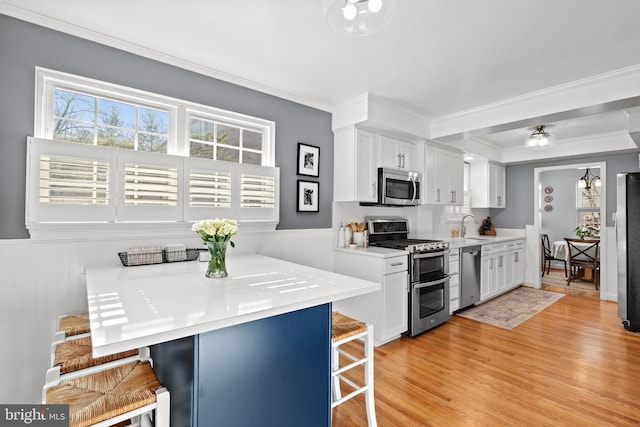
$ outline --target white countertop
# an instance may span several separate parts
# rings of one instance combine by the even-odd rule
[[[406,250],[385,248],[381,247],[370,246],[366,248],[360,247],[350,249],[352,248],[346,248],[334,247],[334,252],[343,252],[352,254],[356,254],[366,256],[372,256],[382,258],[386,258],[398,256],[408,255],[410,253]]]
[[[464,238],[436,238],[439,240],[448,241],[450,249],[457,249],[465,247],[517,240],[522,240],[526,237],[515,235],[491,236],[470,235]],[[357,247],[353,249],[347,248],[334,247],[334,252],[341,252],[384,258],[406,255],[410,253],[405,250],[393,249],[369,246],[368,248]]]
[[[449,249],[455,249],[465,247],[490,244],[516,240],[522,240],[526,238],[523,236],[478,236],[473,235],[463,238],[448,238],[442,239],[449,242]]]
[[[268,257],[253,254],[229,256],[227,260],[228,277],[221,279],[209,279],[205,277],[207,263],[194,261],[130,267],[86,267],[86,278],[94,357],[155,344],[335,301],[379,290],[380,284]]]

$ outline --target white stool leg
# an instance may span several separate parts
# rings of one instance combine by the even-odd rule
[[[370,427],[377,427],[377,421],[375,411],[374,388],[374,360],[373,337],[373,325],[368,324],[367,327],[368,332],[364,338],[364,342],[365,356],[367,360],[365,367],[365,383],[367,387],[365,394],[365,404],[367,413],[368,425]]]
[[[338,346],[332,346],[332,389],[334,397],[334,402],[342,398],[340,387],[340,380],[337,374],[333,373],[339,369],[339,357]]]
[[[156,391],[156,405],[154,417],[154,427],[170,427],[170,392],[165,388]]]

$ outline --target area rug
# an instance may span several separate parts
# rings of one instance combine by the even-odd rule
[[[527,320],[546,308],[564,296],[562,293],[552,292],[526,287],[520,287],[518,288],[487,302],[456,314],[459,316],[490,324],[507,329],[511,329]]]

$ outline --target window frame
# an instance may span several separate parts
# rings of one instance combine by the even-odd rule
[[[53,100],[53,93],[56,88],[72,91],[86,92],[87,94],[134,104],[149,108],[167,110],[169,114],[169,125],[167,154],[189,157],[189,125],[191,116],[197,116],[224,124],[263,132],[262,162],[260,166],[275,166],[275,122],[209,106],[128,87],[40,67],[36,67],[36,81],[34,127],[34,138],[52,139],[52,130],[49,125],[53,123],[53,103],[47,100]]]
[[[91,209],[79,205],[53,206],[53,210],[68,211],[78,208],[73,222],[64,222],[66,216],[62,213],[47,217],[45,203],[39,203],[39,193],[33,183],[39,184],[40,171],[28,158],[28,172],[26,186],[25,222],[32,238],[57,240],[103,238],[159,237],[192,236],[191,225],[194,220],[224,216],[237,219],[244,231],[261,232],[274,230],[279,222],[279,168],[275,167],[275,122],[114,84],[39,67],[36,67],[36,79],[34,129],[34,139],[44,139],[53,145],[70,145],[61,151],[73,157],[92,158],[94,153],[98,158],[104,154],[113,162],[112,151],[120,151],[110,171],[110,181],[117,186],[110,189],[108,207],[98,216],[88,213]],[[53,132],[54,92],[56,88],[73,91],[169,112],[167,154],[52,140]],[[161,159],[160,163],[174,164],[176,157],[180,163],[178,204],[170,215],[156,215],[159,209],[147,206],[127,207],[121,202],[124,198],[123,185],[124,173],[120,171],[123,158],[139,159],[143,164],[146,159]],[[261,166],[225,161],[220,161],[190,157],[190,135],[189,120],[193,115],[223,124],[261,132],[263,136]],[[234,178],[231,201],[238,204],[232,208],[218,209],[190,208],[189,203],[189,174],[193,164],[201,166],[201,160],[208,166],[215,164],[214,169],[230,169]],[[240,176],[246,170],[261,170],[275,179],[275,205],[267,211],[259,208],[240,208]],[[144,210],[154,214],[147,220]],[[246,213],[247,209],[257,209],[262,211]],[[27,143],[28,156],[33,156]]]

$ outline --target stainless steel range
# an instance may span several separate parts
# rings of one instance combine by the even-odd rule
[[[440,240],[409,239],[408,221],[404,218],[396,217],[386,217],[382,218],[366,217],[365,219],[368,225],[370,246],[375,246],[409,251],[409,271],[410,287],[408,295],[409,312],[407,336],[415,336],[449,320],[449,259],[448,243]]]

